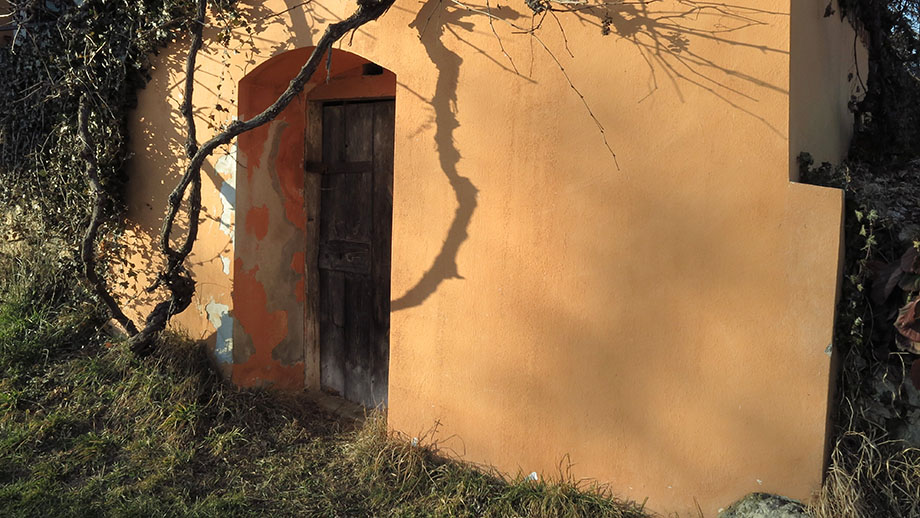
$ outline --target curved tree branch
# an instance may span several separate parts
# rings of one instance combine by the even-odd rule
[[[138,331],[135,325],[123,312],[109,292],[103,279],[97,274],[94,253],[94,247],[99,228],[102,223],[107,197],[98,176],[98,166],[92,142],[88,128],[88,115],[89,109],[84,96],[80,103],[78,115],[78,130],[83,143],[82,157],[87,165],[86,173],[95,198],[92,215],[81,244],[81,258],[84,268],[84,275],[86,279],[92,286],[97,296],[101,299],[108,309],[112,317],[118,321],[132,337],[137,335]]]
[[[148,354],[154,350],[154,338],[164,329],[170,317],[181,312],[190,304],[195,284],[182,264],[192,250],[198,231],[198,221],[201,207],[200,192],[200,172],[205,160],[220,146],[227,144],[239,135],[272,121],[302,92],[307,82],[313,75],[326,53],[331,51],[331,46],[346,34],[379,17],[386,12],[395,0],[358,0],[358,9],[346,19],[328,26],[301,70],[275,102],[261,113],[246,121],[234,121],[225,130],[211,138],[192,154],[184,173],[178,184],[169,197],[168,209],[161,233],[161,246],[167,257],[166,267],[160,274],[156,285],[165,284],[171,293],[170,299],[157,305],[148,317],[144,329],[132,339],[131,349],[137,354]],[[191,111],[191,95],[195,57],[201,45],[200,31],[204,21],[201,6],[207,0],[199,0],[199,14],[189,58],[187,62],[186,97],[183,104],[183,113],[190,124],[189,137],[186,147],[187,152],[194,148],[194,129]],[[170,236],[183,199],[190,185],[188,218],[189,226],[186,238],[179,250],[173,250],[170,245]]]
[[[192,22],[192,33],[193,37],[186,63],[186,76],[184,90],[184,96],[180,111],[186,121],[187,131],[185,150],[187,158],[192,159],[198,151],[198,146],[192,101],[194,90],[194,72],[198,54],[203,44],[203,28],[205,20],[207,5],[207,0],[198,0],[196,17]],[[170,220],[168,225],[164,224],[161,234],[161,248],[171,261],[180,256],[180,252],[171,248],[170,237],[173,222]],[[198,173],[191,176],[192,192],[189,202],[190,206],[200,206],[200,169]],[[185,187],[174,203],[175,190],[170,197],[170,212],[174,218],[178,210]],[[189,222],[191,228],[192,224],[197,227],[197,218]]]

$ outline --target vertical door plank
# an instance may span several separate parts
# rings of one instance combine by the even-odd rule
[[[373,156],[373,142],[374,104],[370,103],[345,104],[345,118],[346,122],[345,133],[345,160],[355,162],[370,161]]]
[[[370,378],[371,377],[373,398],[376,405],[387,406],[388,390],[389,337],[391,255],[393,163],[395,120],[395,101],[384,101],[374,104],[373,158],[374,178],[373,210],[374,236],[372,244],[372,280],[374,288]]]
[[[369,294],[371,284],[368,276],[356,274],[350,274],[346,282],[346,308],[347,306],[345,333],[345,398],[373,408],[373,401],[370,384],[370,375],[368,362],[371,333],[370,320],[371,298]]]
[[[345,391],[344,370],[345,355],[344,346],[344,313],[345,279],[341,272],[320,269],[320,333],[321,337],[320,374],[322,388],[344,395]],[[323,108],[322,136],[323,140],[323,163],[340,162],[344,155],[344,106],[327,106]],[[321,180],[321,200],[320,205],[322,209],[319,225],[319,233],[320,247],[335,237],[334,218],[330,218],[329,214],[335,214],[336,202],[335,176],[323,174]]]
[[[372,170],[363,173],[340,175],[338,179],[343,190],[347,191],[349,199],[340,204],[335,217],[338,221],[339,238],[344,240],[369,243],[372,232],[372,212],[371,207],[372,183]],[[344,151],[343,159],[348,162],[369,162],[372,158],[373,134],[373,106],[367,103],[345,104]]]
[[[345,333],[346,311],[345,303],[346,291],[346,281],[343,272],[320,270],[322,299],[321,304],[321,319],[320,323],[322,336],[321,357],[321,381],[323,388],[334,392],[340,395],[346,395],[345,364],[345,346],[346,338]]]
[[[304,342],[305,384],[308,389],[317,390],[321,388],[320,369],[320,284],[318,264],[318,253],[320,245],[319,226],[321,214],[321,175],[316,173],[305,173],[304,180],[305,240],[304,297]],[[323,134],[323,108],[321,104],[308,101],[305,116],[305,163],[322,161]]]
[[[343,161],[345,152],[344,131],[345,131],[344,106],[324,106],[323,115],[323,157],[324,165]],[[320,224],[320,239],[324,243],[332,239],[337,239],[336,228],[336,222],[343,217],[339,214],[342,210],[338,203],[337,194],[340,189],[338,183],[340,175],[323,174],[322,181],[322,200],[323,212]]]
[[[323,161],[328,163],[331,162],[341,162],[344,157],[344,106],[338,105],[324,105],[323,110],[322,135],[323,143]]]
[[[373,293],[371,283],[367,274],[351,273],[348,277],[347,295],[346,360],[346,398],[366,405],[372,400],[370,389],[371,310]],[[372,169],[362,173],[341,175],[342,183],[347,185],[347,200],[343,200],[341,217],[347,220],[347,236],[342,236],[345,240],[371,244],[373,229],[373,198]],[[373,105],[367,103],[345,104],[345,160],[349,162],[369,162],[373,156]]]

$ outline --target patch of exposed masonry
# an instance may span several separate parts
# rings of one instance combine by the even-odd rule
[[[231,250],[235,241],[232,225],[236,202],[236,181],[237,159],[237,146],[233,143],[229,152],[218,159],[215,165],[215,170],[224,180],[220,187],[219,193],[222,209],[219,221],[219,229],[231,238]],[[231,270],[231,258],[222,254],[220,258],[224,274],[229,275]]]
[[[205,307],[209,322],[213,325],[216,331],[215,357],[219,363],[232,363],[233,335],[233,319],[229,314],[229,306],[225,304],[219,304],[212,299]]]

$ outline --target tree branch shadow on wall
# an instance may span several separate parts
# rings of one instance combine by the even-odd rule
[[[776,17],[788,18],[790,14],[723,2],[680,0],[676,9],[651,10],[649,6],[658,0],[642,2],[592,6],[572,12],[581,23],[595,27],[604,34],[627,40],[637,49],[648,66],[649,78],[649,92],[638,102],[642,103],[660,89],[659,76],[671,85],[682,103],[685,99],[681,83],[702,89],[730,106],[758,120],[784,139],[787,132],[774,126],[763,117],[739,104],[739,100],[758,101],[755,96],[730,83],[730,79],[740,80],[743,84],[788,95],[788,89],[774,84],[765,78],[759,78],[743,72],[727,64],[719,64],[714,56],[707,56],[695,50],[692,41],[701,39],[729,46],[745,47],[765,53],[789,54],[788,50],[761,44],[746,43],[739,38],[745,30],[776,23]]]
[[[563,23],[575,19],[583,26],[589,26],[614,38],[631,42],[648,66],[648,91],[638,102],[643,103],[661,89],[661,84],[668,83],[683,102],[685,85],[701,89],[767,125],[776,134],[785,138],[785,133],[757,114],[739,104],[739,100],[757,101],[753,95],[729,83],[728,78],[756,87],[787,94],[786,90],[763,79],[745,74],[694,49],[694,40],[703,39],[728,45],[748,47],[766,53],[788,53],[781,49],[741,42],[738,34],[749,28],[774,23],[774,18],[788,14],[727,3],[684,0],[669,3],[673,8],[652,9],[649,5],[662,3],[657,0],[617,4],[601,3],[580,5],[550,13],[559,22],[546,21],[547,14],[521,13],[506,5],[457,4],[444,0],[429,0],[418,9],[410,27],[417,31],[431,61],[438,71],[435,93],[429,101],[434,111],[435,139],[441,168],[455,193],[457,208],[441,249],[430,267],[412,287],[391,303],[391,310],[397,311],[422,304],[447,279],[463,279],[456,264],[460,248],[469,236],[468,229],[477,206],[478,189],[469,178],[461,175],[458,166],[462,156],[454,141],[454,134],[460,124],[455,112],[459,74],[464,59],[445,45],[443,38],[447,32],[504,71],[516,74],[522,81],[537,82],[518,71],[509,54],[510,67],[501,61],[504,49],[481,49],[462,37],[460,32],[472,31],[477,19],[492,19],[497,40],[501,43],[500,31],[508,37],[536,37],[536,33],[521,33],[513,28],[538,29],[545,22],[565,34]],[[270,43],[272,56],[295,42],[300,46],[311,44],[315,32],[327,22],[339,19],[319,2],[302,3],[295,0],[285,0],[290,9],[281,13],[271,12],[257,1],[239,4],[254,30],[248,37],[252,59],[245,61],[248,66],[256,65],[254,57],[259,44]],[[168,132],[162,132],[157,139],[169,142],[164,146],[154,146],[159,150],[168,149],[170,157],[160,156],[158,162],[169,163],[168,158],[178,157],[182,139],[178,123]],[[287,41],[269,42],[259,39],[259,32],[269,23],[277,23],[279,19],[289,28]],[[179,67],[184,57],[184,49],[181,45],[169,51],[168,68]],[[209,167],[205,171],[218,189],[220,179]],[[146,232],[155,237],[159,229],[147,228]],[[547,51],[561,53],[569,51],[567,47]],[[152,264],[154,257],[145,257],[146,264]],[[179,171],[170,171],[169,178],[176,177]]]
[[[788,90],[762,78],[754,77],[695,50],[692,40],[701,39],[729,46],[745,47],[765,53],[789,54],[787,50],[742,41],[737,35],[747,29],[776,23],[776,17],[789,17],[785,13],[721,2],[681,0],[671,9],[649,9],[660,0],[613,4],[605,2],[582,4],[556,11],[523,14],[506,5],[479,5],[458,1],[428,0],[417,12],[409,26],[417,31],[431,61],[438,71],[435,95],[428,101],[434,109],[435,139],[441,167],[455,193],[458,205],[441,249],[430,267],[413,287],[391,302],[391,310],[396,311],[420,305],[447,279],[463,279],[456,264],[461,245],[469,237],[468,229],[477,206],[478,190],[469,178],[461,175],[458,170],[461,154],[454,142],[454,132],[460,125],[456,115],[457,87],[463,57],[448,49],[442,40],[445,33],[449,33],[506,72],[513,73],[522,80],[537,84],[534,79],[520,72],[513,59],[506,51],[496,27],[503,27],[515,37],[537,38],[558,64],[562,74],[569,78],[552,49],[539,40],[538,32],[549,14],[553,17],[565,43],[564,49],[556,49],[574,56],[569,49],[563,22],[564,16],[573,15],[581,25],[594,27],[600,33],[629,41],[641,55],[648,67],[648,91],[638,102],[644,102],[660,90],[659,77],[670,84],[681,102],[686,102],[682,83],[702,90],[761,122],[780,138],[787,138],[786,132],[774,126],[764,117],[741,105],[739,101],[759,101],[754,95],[731,83],[740,80],[743,85],[788,95]],[[473,31],[475,19],[491,19],[490,27],[501,51],[508,59],[510,66],[505,65],[489,52],[479,48],[460,36],[457,30]],[[593,119],[590,98],[585,104]],[[580,95],[576,83],[569,84]],[[534,60],[532,44],[530,62]],[[603,121],[594,120],[600,128]]]
[[[462,279],[457,267],[457,258],[461,244],[468,238],[468,228],[477,206],[478,190],[469,178],[461,175],[457,168],[461,155],[454,142],[454,132],[459,126],[454,107],[457,101],[457,86],[462,58],[447,48],[441,40],[442,32],[452,30],[451,25],[471,29],[473,25],[462,20],[470,14],[463,11],[446,11],[444,21],[431,27],[431,34],[426,38],[426,6],[437,8],[441,0],[429,0],[409,26],[417,30],[428,55],[438,70],[435,93],[430,102],[435,112],[435,139],[441,168],[455,193],[457,208],[443,245],[432,265],[415,285],[398,298],[391,302],[391,311],[397,311],[422,304],[428,297],[434,293],[442,282],[449,279]]]

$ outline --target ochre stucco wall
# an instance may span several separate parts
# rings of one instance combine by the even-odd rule
[[[359,30],[341,48],[397,74],[389,425],[410,437],[421,437],[439,422],[435,436],[444,453],[511,473],[535,471],[551,478],[570,463],[572,476],[600,479],[618,495],[643,500],[655,511],[693,514],[698,503],[708,517],[748,491],[768,491],[805,499],[822,479],[830,364],[829,352],[840,254],[841,192],[790,182],[790,150],[812,146],[817,156],[835,158],[845,149],[847,116],[834,100],[815,108],[812,96],[795,101],[796,85],[820,84],[846,91],[845,72],[852,43],[838,19],[810,15],[790,22],[791,0],[745,0],[696,6],[694,2],[630,4],[560,16],[566,39],[553,20],[546,21],[537,41],[496,20],[507,58],[484,16],[433,0],[421,4],[400,1],[378,21]],[[209,340],[224,374],[241,384],[295,388],[309,378],[310,351],[298,350],[298,251],[297,216],[287,208],[298,196],[281,182],[304,155],[296,136],[301,98],[284,118],[239,141],[240,151],[225,149],[205,169],[205,221],[191,262],[199,288],[194,305],[175,321],[193,336]],[[199,60],[195,101],[201,137],[232,115],[249,116],[268,95],[251,105],[240,95],[240,81],[274,56],[313,44],[327,23],[352,11],[352,3],[316,1],[276,17],[290,3],[271,0],[241,4],[256,27],[251,38],[241,31],[226,50],[211,39]],[[134,148],[130,245],[141,251],[159,228],[166,194],[179,173],[182,135],[178,112],[185,41],[161,55],[132,125]],[[492,9],[497,17],[530,27],[527,7],[521,2]],[[133,257],[140,272],[134,290],[148,284],[157,259],[145,251]],[[583,95],[617,156],[618,169],[573,85]],[[799,52],[793,30],[826,44]],[[838,60],[829,67],[802,66],[824,56]],[[266,80],[264,93],[285,85]],[[820,1],[792,0],[819,9]]]

